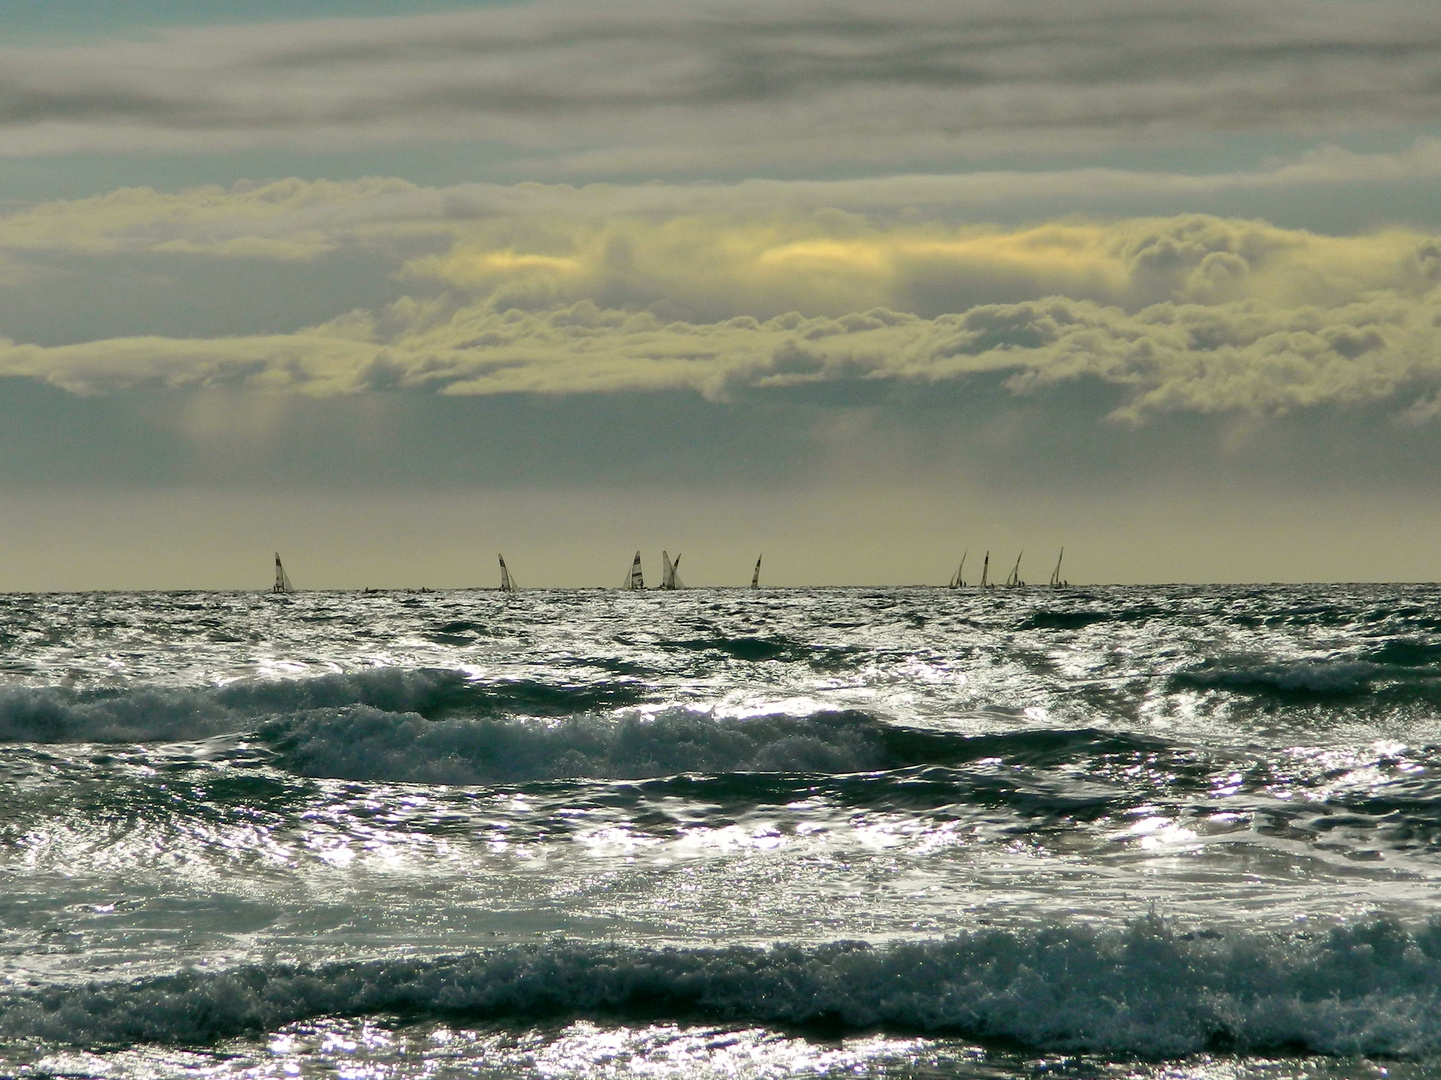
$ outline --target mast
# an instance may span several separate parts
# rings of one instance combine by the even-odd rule
[[[293,592],[293,587],[284,569],[278,552],[275,552],[275,581],[271,591],[276,594],[283,594]]]
[[[948,585],[952,588],[961,587],[965,585],[963,578],[963,573],[965,558],[969,551],[963,553],[958,569]]]
[[[750,589],[757,589],[762,556],[758,556],[755,566],[750,584]]]
[[[641,564],[641,552],[637,550],[627,579],[623,588],[627,590],[644,590],[644,585]]]
[[[499,590],[506,593],[512,593],[516,591],[516,587],[510,575],[502,554],[498,556],[499,560],[500,576],[501,574]]]
[[[1014,587],[1024,584],[1019,577],[1019,567],[1023,553],[1023,550],[1018,556],[1014,567],[1005,584],[1009,587]]]
[[[983,571],[980,583],[981,588],[989,587],[988,576],[989,551],[986,551],[983,564]]]
[[[1059,587],[1062,583],[1060,574],[1062,561],[1064,554],[1064,547],[1062,547],[1055,568],[1052,573],[1050,580],[1050,587]]]

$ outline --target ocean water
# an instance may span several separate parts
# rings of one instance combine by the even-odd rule
[[[844,589],[384,593],[8,595],[0,606],[0,1069],[6,1075],[450,1077],[1415,1077],[1441,1075],[1441,595],[1432,585],[978,590]]]

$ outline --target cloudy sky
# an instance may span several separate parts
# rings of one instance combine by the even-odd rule
[[[636,547],[657,572],[660,548],[683,552],[691,584],[743,584],[759,552],[772,584],[944,583],[965,551],[1044,580],[1062,544],[1072,582],[1438,580],[1441,571],[1441,7],[1432,0],[979,0],[832,2],[337,0],[0,0],[0,589],[263,587],[277,547],[301,587],[492,585],[500,549],[523,585],[618,585]]]

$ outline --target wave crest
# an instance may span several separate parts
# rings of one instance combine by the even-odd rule
[[[1223,690],[1282,699],[1320,699],[1349,698],[1367,693],[1384,670],[1376,664],[1360,660],[1334,659],[1282,662],[1233,660],[1215,660],[1177,673],[1170,678],[1174,686],[1207,690]]]
[[[615,717],[584,714],[557,721],[470,719],[428,720],[416,714],[395,714],[364,707],[319,711],[263,727],[260,735],[279,752],[281,765],[302,775],[369,781],[466,784],[533,781],[564,778],[639,779],[687,773],[762,772],[847,773],[888,767],[892,762],[880,722],[858,713],[830,713],[807,717],[768,716],[735,720],[717,719],[707,714],[678,711],[649,716],[625,715]]]
[[[221,687],[175,688],[142,687],[120,691],[79,691],[61,687],[11,687],[0,690],[0,742],[127,742],[192,740],[250,730],[266,718],[358,706],[393,714],[411,714],[430,719],[459,715],[475,717],[552,717],[637,704],[645,695],[642,687],[625,681],[588,686],[555,685],[532,680],[478,681],[461,671],[446,669],[403,669],[387,667],[298,679],[245,681]]]
[[[527,1019],[586,1016],[711,1020],[824,1027],[844,1031],[886,1029],[1008,1040],[1039,1049],[1171,1057],[1207,1050],[1293,1050],[1350,1055],[1432,1056],[1441,1051],[1441,924],[1411,932],[1389,921],[1336,929],[1317,939],[1179,933],[1155,916],[1116,931],[1059,925],[1030,931],[979,931],[944,940],[875,947],[853,942],[807,947],[689,949],[570,943],[529,945],[436,960],[392,960],[318,967],[272,966],[6,995],[0,1003],[0,1033],[15,1039],[45,1038],[82,1045],[135,1043],[202,1044],[322,1015],[405,1014]]]

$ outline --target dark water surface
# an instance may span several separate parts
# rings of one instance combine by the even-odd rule
[[[1239,588],[690,590],[675,593],[547,592],[13,595],[0,605],[0,1073],[103,1076],[726,1076],[1403,1077],[1441,1074],[1441,587],[1424,585]]]

